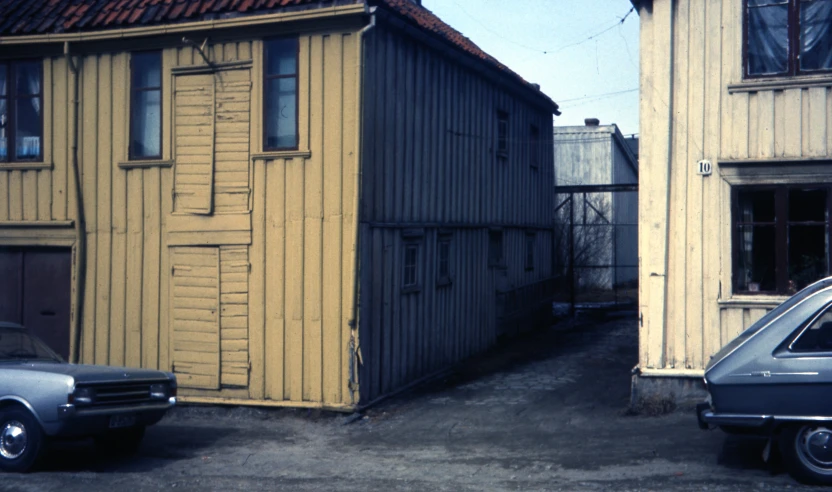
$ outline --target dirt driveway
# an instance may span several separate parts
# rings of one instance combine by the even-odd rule
[[[88,443],[54,445],[39,471],[28,475],[4,475],[0,490],[91,491],[183,489],[188,490],[391,491],[576,490],[780,490],[801,488],[784,473],[770,470],[760,460],[761,443],[727,437],[719,431],[701,432],[687,410],[659,417],[627,416],[624,412],[629,394],[630,370],[635,364],[637,351],[636,321],[629,318],[559,327],[528,336],[475,361],[446,380],[379,405],[357,419],[342,415],[303,411],[181,407],[149,431],[138,457],[120,460],[97,456]]]

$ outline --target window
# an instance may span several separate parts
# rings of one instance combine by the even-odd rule
[[[536,169],[539,167],[540,159],[540,145],[539,130],[537,126],[531,124],[530,128],[529,139],[529,146],[530,166]]]
[[[489,230],[489,240],[488,259],[490,267],[504,267],[503,244],[503,234],[502,230]]]
[[[832,70],[832,0],[745,0],[745,75],[750,77],[772,75],[798,75]]]
[[[508,153],[508,114],[502,111],[498,111],[497,116],[497,155],[500,157],[507,157]]]
[[[533,270],[535,261],[534,260],[535,247],[536,235],[533,231],[526,234],[526,247],[525,270]]]
[[[42,61],[20,61],[0,64],[0,161],[34,161],[42,159],[43,116]]]
[[[821,312],[821,314],[811,319],[800,332],[796,339],[789,346],[789,350],[793,352],[828,352],[832,351],[832,310],[827,306]]]
[[[734,291],[745,293],[761,292],[788,295],[829,274],[830,214],[830,186],[807,185],[803,186],[754,187],[736,187],[732,192],[734,232]]]
[[[276,39],[265,42],[265,71],[264,94],[265,100],[264,123],[264,144],[265,150],[277,150],[298,149],[298,100],[298,39]]]
[[[162,135],[162,125],[161,102],[162,96],[161,51],[133,53],[131,57],[131,73],[130,132],[129,155],[130,160],[145,159],[161,159],[162,155],[161,143]]]
[[[437,286],[448,285],[451,283],[450,270],[450,260],[451,238],[449,235],[439,235],[437,245]]]
[[[403,282],[403,290],[405,293],[418,291],[419,287],[418,274],[419,248],[419,244],[414,242],[405,243]]]

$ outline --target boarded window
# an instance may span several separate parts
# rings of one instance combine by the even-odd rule
[[[747,76],[780,75],[794,75],[832,70],[832,0],[746,0],[745,19],[746,37],[745,68]]]
[[[249,267],[247,246],[220,246],[220,271],[221,285],[220,289],[221,305],[221,386],[226,387],[247,387],[249,370],[248,331],[248,281]]]
[[[215,87],[216,93],[214,139],[214,175],[213,210],[214,214],[235,213],[246,213],[249,209],[250,182],[249,177],[250,106],[251,90],[250,69],[219,71],[215,77]]]
[[[298,134],[297,130],[298,112],[298,39],[274,39],[265,42],[264,121],[264,149],[269,150],[296,149],[298,145]]]
[[[178,75],[175,81],[175,129],[176,161],[174,169],[174,211],[180,213],[211,214],[213,202],[214,146],[214,74]]]
[[[162,155],[161,143],[162,129],[162,119],[161,108],[162,96],[161,51],[133,53],[131,57],[131,73],[130,132],[129,159],[160,159]]]
[[[23,61],[0,64],[0,161],[29,161],[42,159],[43,115],[43,94],[42,61]]]
[[[218,389],[220,384],[220,276],[219,247],[176,247],[171,249],[172,279],[172,341],[172,358],[173,370],[181,387],[207,389]]]
[[[734,292],[790,294],[829,274],[830,234],[830,188],[826,186],[808,185],[804,186],[752,187],[737,187],[733,190],[734,244]]]

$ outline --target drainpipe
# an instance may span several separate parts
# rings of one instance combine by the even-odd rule
[[[363,79],[365,58],[363,41],[365,36],[376,24],[375,12],[377,7],[369,7],[370,22],[359,31],[358,47],[360,51],[359,56],[357,94],[356,98],[359,122],[355,147],[358,151],[357,156],[357,168],[354,185],[356,196],[353,216],[356,226],[354,242],[355,251],[354,262],[355,267],[354,280],[352,315],[350,321],[350,329],[349,356],[350,360],[349,379],[350,396],[352,403],[356,402],[356,393],[358,389],[357,366],[361,361],[360,342],[357,335],[359,311],[360,279],[360,234],[361,226],[360,215],[361,187],[363,170],[361,161],[363,154],[362,144],[363,136]]]
[[[71,361],[76,363],[80,362],[80,352],[85,285],[86,261],[86,240],[84,212],[81,179],[78,157],[79,95],[79,68],[70,54],[68,41],[63,43],[63,51],[67,64],[73,75],[72,80],[72,117],[71,156],[74,175],[77,217],[75,221],[76,245],[75,251],[76,259],[76,269],[74,281],[74,286],[76,293],[75,299],[76,303],[74,311],[75,315],[72,328],[74,335],[74,344],[72,353],[70,357]]]

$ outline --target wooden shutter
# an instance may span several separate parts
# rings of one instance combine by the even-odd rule
[[[203,74],[179,75],[175,77],[175,123],[174,211],[182,213],[203,214],[211,214],[213,202],[214,146],[215,104],[214,75]]]
[[[207,389],[218,389],[220,382],[220,287],[219,247],[176,247],[171,249],[173,270],[172,275],[172,354],[173,370],[181,387]]]

